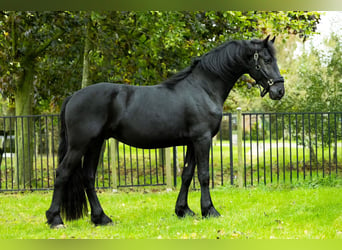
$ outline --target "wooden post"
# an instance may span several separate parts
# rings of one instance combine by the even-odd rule
[[[160,166],[164,166],[165,170],[165,174],[167,190],[168,191],[172,190],[172,175],[171,156],[171,148],[162,148],[160,149],[159,150],[159,162]]]
[[[242,123],[242,114],[241,109],[239,106],[237,109],[237,140],[238,158],[238,177],[237,175],[238,185],[239,187],[243,187],[244,170],[242,152],[242,132],[243,128]]]
[[[167,190],[170,191],[172,190],[172,174],[171,157],[171,148],[165,148],[165,162],[166,178]]]
[[[117,168],[118,170],[117,163],[117,142],[115,139],[111,138],[110,138],[108,142],[109,142],[110,158],[110,165],[112,168],[112,188],[113,192],[117,192]]]
[[[52,131],[48,131],[49,139],[48,156],[49,154],[50,158],[53,154],[52,150],[53,140],[53,136]],[[39,152],[37,151],[36,151],[37,153]]]

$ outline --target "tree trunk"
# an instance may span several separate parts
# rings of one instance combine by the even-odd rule
[[[91,84],[89,78],[89,61],[90,43],[90,37],[91,21],[90,18],[86,26],[86,30],[84,42],[84,49],[83,62],[83,66],[82,83],[82,88],[89,86]]]
[[[312,162],[316,164],[317,163],[316,158],[316,154],[313,146],[311,144],[310,147],[310,158]]]
[[[337,159],[338,145],[337,143],[334,144],[333,159],[333,163],[335,163],[336,164],[336,168],[337,168]]]
[[[31,181],[33,170],[33,154],[34,150],[33,145],[33,125],[32,118],[26,116],[32,114],[33,93],[33,88],[34,68],[33,63],[25,68],[23,74],[19,77],[16,91],[15,95],[16,111],[17,121],[15,129],[16,143],[16,156],[17,164],[16,174],[17,172],[16,180],[18,183],[18,188],[23,189],[29,189],[31,185]]]

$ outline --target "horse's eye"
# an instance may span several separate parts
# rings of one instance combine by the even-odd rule
[[[271,64],[272,62],[272,58],[268,58],[270,59],[264,59],[264,62],[267,64]]]

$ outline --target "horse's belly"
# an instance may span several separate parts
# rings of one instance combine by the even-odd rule
[[[133,146],[139,148],[149,149],[156,148],[172,147],[173,146],[185,145],[189,144],[190,140],[186,138],[164,137],[158,137],[131,133],[130,135],[120,134],[119,136],[118,134],[114,135],[114,138],[128,145]]]
[[[189,143],[189,138],[188,133],[186,127],[182,124],[177,124],[171,125],[173,119],[170,119],[168,123],[163,123],[159,120],[160,121],[153,121],[153,119],[149,119],[146,117],[144,121],[140,120],[130,120],[126,122],[122,122],[113,133],[114,138],[129,145],[141,148],[155,148],[175,146],[181,145],[185,145]]]

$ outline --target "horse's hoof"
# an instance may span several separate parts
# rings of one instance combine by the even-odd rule
[[[113,221],[106,215],[103,212],[99,217],[95,216],[92,216],[92,222],[96,225],[94,226],[99,226],[114,225]]]
[[[52,213],[48,210],[47,212],[46,210],[46,214],[47,222],[46,222],[50,227],[52,229],[56,229],[65,228],[63,221],[61,218],[59,213]]]
[[[191,216],[191,217],[195,216],[195,213],[188,207],[186,208],[180,209],[176,209],[175,211],[176,215],[180,218],[183,218],[187,216]]]
[[[211,206],[207,213],[203,213],[202,216],[206,218],[212,217],[217,218],[215,217],[219,217],[221,216],[219,212],[212,206],[212,208]]]

